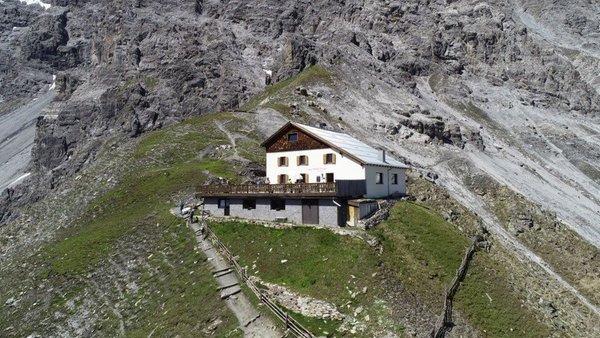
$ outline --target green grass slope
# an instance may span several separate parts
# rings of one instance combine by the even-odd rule
[[[458,229],[444,220],[439,214],[421,205],[410,202],[401,202],[392,209],[390,218],[374,230],[384,245],[384,254],[381,259],[395,274],[400,283],[420,296],[422,300],[441,313],[444,291],[452,279],[470,242]],[[521,301],[509,284],[510,274],[500,263],[491,259],[486,252],[480,250],[475,255],[465,280],[461,285],[455,299],[455,309],[465,316],[471,324],[491,337],[545,337],[549,335],[549,328],[539,322],[533,313],[521,305]]]
[[[408,202],[399,202],[392,210],[390,218],[370,233],[380,239],[384,253],[380,255],[363,240],[352,237],[336,235],[326,230],[307,228],[275,229],[242,222],[216,222],[211,225],[215,232],[234,254],[239,255],[241,264],[249,267],[251,272],[268,282],[284,285],[301,294],[312,296],[335,304],[342,313],[352,314],[359,305],[365,308],[363,316],[368,314],[375,319],[361,335],[368,336],[382,329],[382,322],[395,322],[397,327],[383,327],[400,335],[406,323],[399,322],[393,314],[377,312],[378,299],[386,299],[385,293],[397,283],[416,295],[432,312],[441,313],[445,288],[453,277],[470,242],[455,226],[448,223],[438,214],[419,204]],[[475,328],[491,337],[548,337],[549,329],[538,321],[528,309],[520,306],[521,302],[508,283],[509,272],[482,251],[476,253],[465,282],[461,285],[455,301],[455,307]],[[301,318],[315,333],[332,332],[342,324]],[[359,291],[366,286],[370,291],[351,298],[351,292]],[[384,270],[391,272],[394,278],[390,279],[379,278]]]
[[[273,229],[254,224],[236,221],[228,222],[212,222],[211,228],[233,253],[240,256],[240,264],[249,268],[249,272],[266,281],[285,286],[300,294],[315,297],[335,304],[342,313],[351,313],[359,304],[368,310],[375,306],[375,301],[380,294],[378,289],[371,287],[377,284],[378,259],[365,241],[349,236],[341,236],[326,230],[303,227],[288,229]],[[305,325],[316,334],[332,333],[341,325],[341,321],[331,321],[305,318],[296,314],[295,318]],[[372,289],[365,294],[361,292],[364,286]],[[353,292],[356,296],[352,297]]]
[[[26,259],[26,264],[35,267],[35,271],[16,271],[14,278],[2,278],[4,285],[0,286],[0,301],[4,302],[11,297],[20,298],[21,305],[10,310],[0,309],[0,329],[9,336],[26,336],[33,332],[45,335],[69,326],[69,321],[94,321],[93,331],[95,335],[114,336],[123,333],[127,336],[218,336],[239,335],[238,324],[216,291],[216,286],[203,255],[196,250],[193,233],[168,211],[183,194],[192,195],[194,185],[203,183],[210,174],[235,179],[234,169],[235,165],[224,159],[200,155],[215,146],[229,143],[227,135],[215,125],[220,123],[234,132],[249,125],[245,118],[226,113],[221,113],[197,118],[142,136],[135,144],[125,163],[119,163],[128,169],[115,188],[93,200],[82,217],[74,222],[73,226],[58,231],[54,240],[44,245],[39,251]],[[19,297],[20,280],[25,280],[29,290],[26,295]],[[252,145],[259,141],[249,138],[245,143]],[[85,311],[98,313],[91,315]]]

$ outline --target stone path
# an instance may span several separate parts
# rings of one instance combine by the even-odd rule
[[[244,333],[244,337],[259,337],[263,338],[276,337],[284,336],[269,318],[262,315],[253,305],[242,291],[240,286],[240,282],[234,270],[213,246],[209,240],[204,240],[200,234],[200,226],[193,222],[190,226],[195,233],[199,248],[204,252],[213,268],[213,275],[219,285],[221,297],[236,316]]]

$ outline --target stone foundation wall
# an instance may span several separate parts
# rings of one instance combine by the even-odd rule
[[[230,211],[230,216],[243,218],[269,221],[273,221],[277,218],[286,218],[288,222],[302,224],[302,200],[298,199],[285,199],[285,210],[271,210],[271,200],[267,198],[256,198],[256,209],[243,209],[243,199],[239,198],[229,199]],[[337,226],[338,206],[330,199],[319,199],[319,225]],[[204,210],[210,213],[210,215],[223,218],[225,209],[218,207],[218,198],[206,198],[204,201]]]

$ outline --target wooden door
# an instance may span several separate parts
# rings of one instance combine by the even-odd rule
[[[319,224],[319,205],[318,200],[314,199],[307,199],[302,201],[302,224]]]
[[[357,225],[358,213],[358,208],[354,206],[348,206],[348,215],[347,220],[351,226],[355,226]]]
[[[334,173],[326,173],[326,182],[329,183],[334,182]]]

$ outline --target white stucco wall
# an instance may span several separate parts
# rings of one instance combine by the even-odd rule
[[[367,190],[366,198],[379,198],[386,197],[395,193],[404,195],[406,193],[405,174],[405,169],[391,168],[367,165],[365,169],[365,175]],[[383,173],[383,184],[376,184],[376,177],[378,172]],[[391,184],[391,178],[394,173],[398,174],[398,184]]]
[[[364,179],[365,171],[362,166],[351,159],[330,148],[319,149],[295,151],[277,152],[266,153],[267,176],[272,184],[278,183],[278,176],[285,173],[294,183],[301,173],[306,173],[309,177],[307,183],[317,183],[316,176],[322,176],[321,182],[325,182],[324,178],[326,173],[334,173],[334,179],[346,179],[351,180]],[[336,164],[323,164],[323,156],[327,153],[332,153],[336,154]],[[304,155],[308,156],[308,165],[297,166],[297,156]],[[289,165],[286,167],[278,167],[278,157],[287,156]]]

